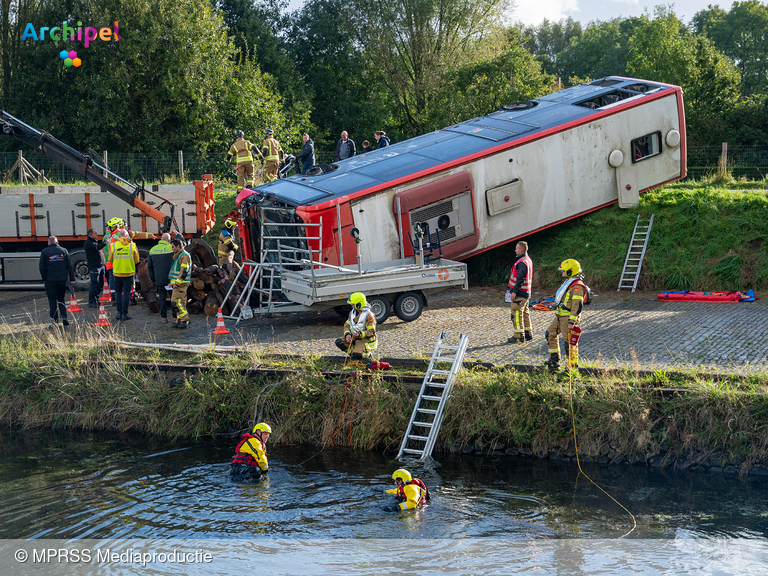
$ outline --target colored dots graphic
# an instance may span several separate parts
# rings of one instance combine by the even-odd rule
[[[73,51],[61,51],[59,55],[62,60],[63,58],[65,67],[79,67],[82,65],[82,61],[77,55],[76,51],[72,50]]]

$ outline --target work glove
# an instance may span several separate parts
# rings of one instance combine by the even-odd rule
[[[234,250],[238,250],[239,249],[239,245],[233,242],[232,245]]]

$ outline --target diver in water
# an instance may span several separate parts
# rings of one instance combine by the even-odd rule
[[[253,482],[259,480],[263,475],[268,473],[268,463],[266,455],[266,443],[272,432],[271,427],[265,423],[255,424],[252,434],[246,433],[242,435],[242,439],[236,448],[236,453],[230,465],[230,479],[236,482]]]
[[[384,506],[385,511],[397,511],[417,508],[424,505],[430,501],[431,497],[427,488],[423,481],[417,478],[413,478],[411,474],[405,469],[398,469],[392,475],[396,487],[392,489],[386,490],[386,494],[394,494],[397,502],[397,506]]]

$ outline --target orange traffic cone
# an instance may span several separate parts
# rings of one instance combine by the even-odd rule
[[[83,311],[78,305],[76,297],[74,295],[71,295],[70,302],[69,306],[67,310],[69,312],[74,312]]]
[[[100,299],[100,302],[107,302],[111,300],[111,293],[109,285],[107,278],[107,276],[105,273],[104,280],[103,293]]]
[[[108,320],[105,309],[103,303],[100,303],[98,320],[95,326],[109,326],[112,324]]]
[[[221,307],[219,307],[217,315],[217,324],[215,329],[213,332],[214,335],[225,335],[230,333],[225,326]]]

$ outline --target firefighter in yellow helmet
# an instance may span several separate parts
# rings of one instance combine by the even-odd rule
[[[261,152],[265,162],[265,177],[269,183],[277,179],[280,162],[282,162],[284,157],[284,153],[279,143],[274,137],[272,129],[265,129],[265,139],[263,142]]]
[[[264,475],[268,473],[268,463],[266,455],[266,443],[273,431],[268,424],[262,422],[255,425],[252,434],[245,433],[236,448],[236,453],[230,465],[230,479],[237,482],[250,482],[258,480]]]
[[[413,478],[409,471],[405,469],[398,469],[392,475],[396,487],[385,491],[388,494],[394,495],[397,502],[397,506],[389,507],[385,506],[384,510],[391,511],[414,509],[424,505],[431,500],[430,494],[424,482],[417,478]]]
[[[231,161],[233,157],[236,158],[236,168],[238,179],[238,188],[243,188],[247,186],[251,186],[254,182],[254,163],[253,152],[259,153],[257,147],[249,141],[244,139],[244,133],[241,129],[236,131],[236,140],[230,148],[226,159],[227,163]]]
[[[375,316],[367,302],[365,295],[359,291],[350,295],[348,302],[353,307],[344,325],[344,338],[338,338],[335,343],[337,347],[354,359],[371,359],[372,353],[377,347],[376,322]]]
[[[555,297],[555,317],[549,326],[546,333],[548,344],[549,359],[545,364],[551,372],[556,372],[560,366],[560,350],[558,336],[562,335],[568,354],[569,341],[572,336],[571,332],[578,326],[583,305],[588,288],[583,281],[584,277],[580,263],[574,259],[565,259],[558,268],[564,280]],[[581,329],[579,328],[576,335],[580,334]],[[574,365],[569,367],[576,368],[574,360]]]
[[[239,265],[234,261],[235,251],[239,249],[238,245],[235,241],[235,236],[237,228],[236,222],[230,219],[226,219],[222,230],[219,235],[217,251],[218,259],[218,265],[222,266],[225,264],[232,264],[239,269]]]

